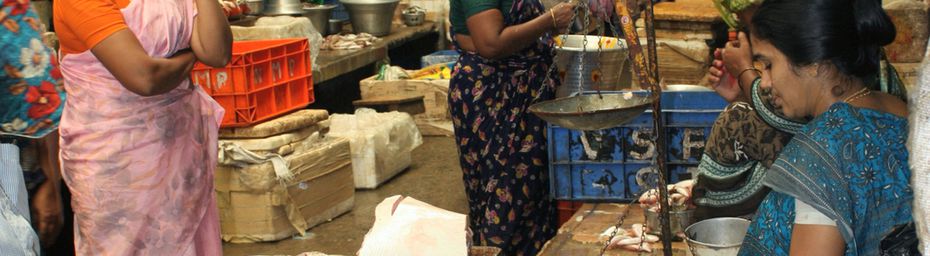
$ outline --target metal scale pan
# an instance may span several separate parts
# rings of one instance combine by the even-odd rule
[[[600,130],[615,127],[628,122],[638,116],[651,107],[652,100],[651,95],[635,94],[631,92],[624,93],[598,94],[589,94],[579,95],[538,103],[529,107],[529,111],[547,122],[570,129],[579,130]]]

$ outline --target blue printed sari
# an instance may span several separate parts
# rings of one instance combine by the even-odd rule
[[[905,144],[907,137],[907,120],[901,117],[868,109],[855,108],[845,103],[836,103],[825,112],[800,129],[783,151],[767,174],[763,182],[773,190],[762,203],[744,241],[739,255],[789,255],[791,236],[795,215],[795,199],[805,202],[835,221],[846,243],[845,255],[879,255],[879,242],[894,226],[911,222],[911,203],[913,196],[909,183],[908,153]]]

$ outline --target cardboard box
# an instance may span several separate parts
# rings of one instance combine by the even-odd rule
[[[886,3],[883,7],[893,22],[897,33],[895,41],[885,47],[886,53],[890,61],[894,63],[914,63],[922,61],[925,53],[930,32],[928,29],[928,7],[927,3],[911,0],[898,0]]]
[[[451,115],[449,111],[447,95],[449,88],[449,80],[409,80],[383,81],[375,80],[375,75],[360,81],[361,98],[364,99],[382,96],[413,95],[424,95],[424,104],[426,109],[425,113],[415,115],[414,119],[422,134],[426,136],[450,136],[450,134],[441,130],[432,129],[437,122],[446,122],[451,125]],[[448,128],[451,130],[451,126],[442,126]]]
[[[221,232],[224,241],[235,243],[245,243],[282,240],[296,234],[304,234],[307,229],[331,219],[351,210],[354,205],[354,183],[349,142],[340,138],[327,138],[314,144],[313,148],[296,152],[285,158],[295,178],[284,182],[277,180],[272,163],[267,163],[241,168],[230,166],[219,166],[216,171],[215,180],[218,207],[220,211]]]

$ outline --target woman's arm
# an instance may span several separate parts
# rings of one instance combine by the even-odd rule
[[[231,57],[232,37],[231,30],[226,17],[223,13],[219,3],[215,0],[194,0],[197,7],[198,14],[194,22],[194,26],[191,41],[191,46],[194,54],[199,61],[207,65],[215,67],[222,67],[226,65]]]
[[[111,74],[127,89],[141,96],[152,96],[170,92],[188,78],[196,59],[193,53],[187,50],[179,52],[174,56],[167,58],[153,58],[147,54],[134,33],[127,29],[123,29],[109,36],[93,47],[91,51]]]
[[[570,24],[573,13],[574,4],[566,3],[561,3],[545,13],[525,23],[504,27],[503,15],[499,9],[491,9],[480,12],[467,18],[466,23],[477,52],[484,58],[495,59],[508,56],[530,45],[538,38],[547,32],[565,28]]]
[[[794,224],[791,241],[790,252],[790,256],[828,256],[835,255],[839,256],[845,254],[845,242],[836,226],[822,225]]]
[[[61,181],[59,155],[59,136],[57,131],[49,134],[37,142],[39,164],[46,178],[45,182],[41,184],[32,199],[34,215],[33,213],[33,220],[36,224],[36,228],[43,248],[47,248],[54,244],[64,224],[64,216],[62,212],[63,204],[60,193],[61,185]]]

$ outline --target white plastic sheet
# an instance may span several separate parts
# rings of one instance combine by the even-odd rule
[[[466,220],[465,215],[445,210],[436,207],[409,197],[393,196],[384,200],[375,207],[375,223],[371,229],[366,235],[358,256],[389,255],[420,256],[433,255],[464,256],[468,255]]]

